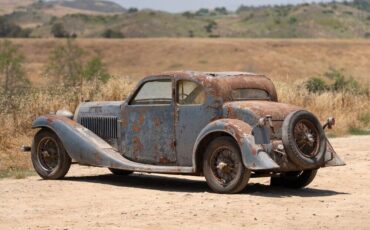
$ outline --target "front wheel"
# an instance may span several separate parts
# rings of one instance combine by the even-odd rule
[[[237,193],[241,191],[245,188],[248,183],[250,176],[250,170],[246,169],[243,164],[239,148],[233,139],[229,137],[218,137],[210,143],[206,151],[203,162],[203,172],[205,177],[208,184],[212,190],[218,193],[224,193],[228,194]]]
[[[44,179],[61,179],[66,175],[69,170],[71,163],[71,159],[64,148],[60,140],[54,132],[47,130],[40,130],[35,136],[32,146],[31,153],[31,157],[33,166],[36,172]]]
[[[299,189],[305,187],[311,183],[314,179],[316,176],[318,170],[317,169],[315,170],[309,170],[301,171],[287,172],[283,174],[278,177],[271,177],[270,184],[272,186],[277,186],[290,188]]]

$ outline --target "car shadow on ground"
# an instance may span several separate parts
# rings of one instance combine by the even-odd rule
[[[143,174],[136,173],[128,176],[117,176],[112,174],[91,176],[73,177],[66,177],[65,180],[70,181],[93,183],[105,184],[114,186],[158,190],[173,192],[186,192],[197,193],[212,192],[205,181],[171,177],[157,175]],[[296,196],[305,197],[321,197],[339,195],[348,195],[348,193],[339,192],[331,190],[315,188],[305,188],[300,190],[277,187],[273,187],[263,184],[255,184],[251,183],[240,193],[255,196],[259,196],[276,198]]]

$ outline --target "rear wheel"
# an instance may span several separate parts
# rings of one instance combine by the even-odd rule
[[[298,189],[305,187],[311,183],[314,179],[316,175],[318,170],[304,170],[306,171],[301,171],[287,172],[283,174],[278,177],[271,177],[270,186],[284,187]]]
[[[35,135],[31,151],[31,155],[32,163],[36,172],[44,179],[61,179],[66,175],[69,170],[71,163],[71,159],[64,148],[60,140],[54,132],[47,130],[41,130]]]
[[[212,141],[208,147],[205,154],[203,162],[203,172],[205,177],[208,184],[212,190],[218,193],[237,193],[241,191],[245,188],[248,183],[250,176],[250,170],[246,169],[243,164],[239,148],[233,139],[229,137],[219,137]]]
[[[111,168],[108,168],[111,173],[115,175],[124,176],[129,175],[133,173],[133,171],[123,170]]]

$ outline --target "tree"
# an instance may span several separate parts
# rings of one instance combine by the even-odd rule
[[[100,84],[106,83],[110,77],[105,66],[100,57],[96,57],[90,60],[89,61],[86,57],[87,52],[81,48],[75,43],[73,39],[68,39],[66,44],[58,47],[53,50],[49,58],[49,62],[45,68],[44,75],[50,78],[57,83],[62,84],[69,87],[79,88],[79,92],[82,93],[83,87],[85,82],[93,82],[95,89],[98,89]]]
[[[197,10],[195,14],[198,16],[205,16],[209,15],[209,10],[205,8],[202,8],[198,10],[198,12]]]
[[[60,46],[54,49],[51,54],[49,58],[49,63],[48,63],[44,73],[47,76],[52,76],[57,84],[63,84],[67,86],[76,86],[81,84],[82,77],[81,74],[83,70],[83,63],[82,59],[85,53],[85,51],[78,46],[70,39],[68,39],[65,45]]]
[[[128,13],[134,13],[138,12],[138,9],[136,8],[132,8],[134,7],[128,9]]]
[[[8,22],[5,17],[0,17],[0,37],[29,37],[31,32],[31,29],[23,29],[20,27],[14,24]]]
[[[24,60],[23,55],[19,52],[19,48],[10,41],[6,40],[1,43],[0,48],[0,73],[2,82],[2,86],[4,93],[9,94],[13,94],[15,90],[16,90],[24,86],[29,84],[29,80],[27,79],[23,68]]]
[[[111,29],[107,29],[103,32],[102,36],[105,38],[124,38],[124,36],[120,31],[116,31]]]
[[[224,7],[217,7],[213,10],[216,12],[220,14],[227,15],[228,13],[227,9]]]
[[[54,37],[58,38],[62,38],[69,37],[69,34],[65,29],[63,25],[64,24],[59,23],[55,23],[52,27],[51,29],[51,33],[52,33]]]
[[[204,28],[206,29],[207,33],[212,33],[214,29],[218,28],[217,27],[217,22],[213,21],[214,20],[209,20],[208,23]]]

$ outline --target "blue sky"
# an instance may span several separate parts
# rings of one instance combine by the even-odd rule
[[[223,6],[231,10],[235,10],[241,5],[253,5],[280,4],[293,4],[309,2],[328,2],[332,0],[321,0],[317,1],[305,0],[253,0],[194,0],[110,0],[120,4],[126,8],[135,7],[140,9],[147,8],[166,11],[173,12],[194,11],[200,8],[212,8],[216,7]]]

